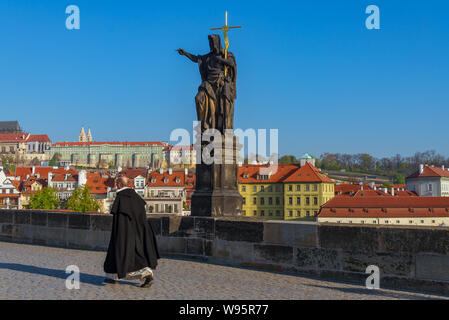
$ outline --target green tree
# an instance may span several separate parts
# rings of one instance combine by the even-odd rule
[[[51,187],[46,187],[41,190],[37,191],[35,194],[30,197],[30,201],[27,207],[27,208],[32,209],[45,209],[49,210],[56,209],[59,207],[60,203],[55,189]]]
[[[67,209],[78,212],[96,211],[100,208],[100,204],[97,198],[92,199],[90,193],[90,188],[86,185],[82,186],[78,186],[74,191],[67,201],[66,205]]]
[[[297,160],[295,156],[293,155],[284,155],[286,156],[282,156],[279,160],[279,163],[282,164],[293,164],[297,163]]]
[[[393,186],[394,185],[388,182],[385,183],[384,184],[383,182],[382,187],[387,188],[392,188]]]
[[[396,184],[406,184],[404,175],[401,174],[401,173],[398,173],[394,174],[393,178],[393,182]]]

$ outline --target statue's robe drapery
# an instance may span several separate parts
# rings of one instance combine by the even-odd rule
[[[145,201],[136,193],[134,189],[126,189],[117,193],[117,195],[111,210],[113,217],[111,236],[106,258],[104,264],[104,272],[112,274],[117,274],[119,278],[125,278],[127,273],[139,270],[148,267],[155,269],[157,265],[157,261],[160,257],[158,250],[155,236],[151,226],[146,218]]]

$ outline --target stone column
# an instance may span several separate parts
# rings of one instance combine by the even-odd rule
[[[191,216],[241,216],[242,198],[238,190],[238,171],[237,154],[239,147],[237,137],[233,136],[233,142],[232,146],[226,146],[224,138],[222,144],[222,152],[218,155],[222,160],[220,164],[215,163],[211,164],[206,164],[202,162],[196,165],[196,187],[191,199]],[[204,149],[204,144],[201,149]]]

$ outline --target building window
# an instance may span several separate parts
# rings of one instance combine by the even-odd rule
[[[308,197],[306,197],[306,205],[310,205],[310,198]]]
[[[297,197],[297,205],[300,205],[301,203],[301,198],[299,197]]]
[[[301,212],[299,209],[297,212],[297,217],[300,217],[301,216]]]
[[[273,216],[273,214],[272,210],[269,210],[269,216]]]
[[[242,186],[241,190],[242,192],[246,192],[246,186]]]
[[[290,191],[292,191],[292,187],[294,186],[290,185],[288,187],[289,192]]]
[[[257,186],[253,186],[253,191],[256,192],[257,192]]]
[[[313,191],[317,191],[317,186],[315,183],[313,186]]]
[[[396,223],[399,224],[400,224],[400,220],[397,220]]]
[[[428,191],[433,191],[432,188],[432,184],[428,184]]]
[[[310,185],[308,184],[306,184],[306,191],[309,191],[310,189]]]
[[[276,216],[280,216],[280,210],[276,210]]]
[[[253,204],[257,204],[257,198],[254,197],[253,200]]]
[[[246,199],[244,196],[242,199],[242,204],[245,205],[246,203]]]
[[[264,214],[264,210],[261,210],[261,216],[262,216],[266,215]]]
[[[278,197],[276,197],[276,205],[280,205],[280,198]]]
[[[269,199],[269,203],[268,201],[269,205],[272,205],[273,204],[272,197],[267,198]]]
[[[289,205],[292,205],[293,201],[292,202],[292,197],[289,197]]]
[[[275,188],[276,192],[280,192],[280,186],[278,185],[277,184]]]
[[[254,210],[253,213],[254,216],[257,216],[257,210]]]
[[[264,205],[264,197],[261,197],[260,200],[260,204],[263,205]]]
[[[299,191],[300,191],[301,187],[300,189],[301,186],[299,184],[296,186],[296,190]]]
[[[260,191],[263,192],[264,192],[264,186],[261,186]]]
[[[273,189],[271,185],[269,186],[268,186],[267,190],[268,192],[272,192],[272,188]]]
[[[316,197],[314,197],[314,205],[318,205],[318,198]]]
[[[289,217],[292,217],[293,216],[293,212],[291,211],[289,211]]]
[[[309,217],[310,217],[310,211],[306,211],[306,216]]]

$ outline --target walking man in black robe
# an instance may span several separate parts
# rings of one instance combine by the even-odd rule
[[[104,269],[105,273],[109,274],[110,278],[105,279],[105,283],[116,284],[118,279],[140,279],[144,281],[141,287],[150,287],[153,283],[153,270],[157,265],[157,261],[160,257],[158,250],[155,236],[150,224],[146,221],[145,201],[136,193],[134,189],[128,187],[129,180],[126,176],[122,176],[117,179],[117,187],[116,198],[112,206],[113,221],[110,241],[104,265]]]

